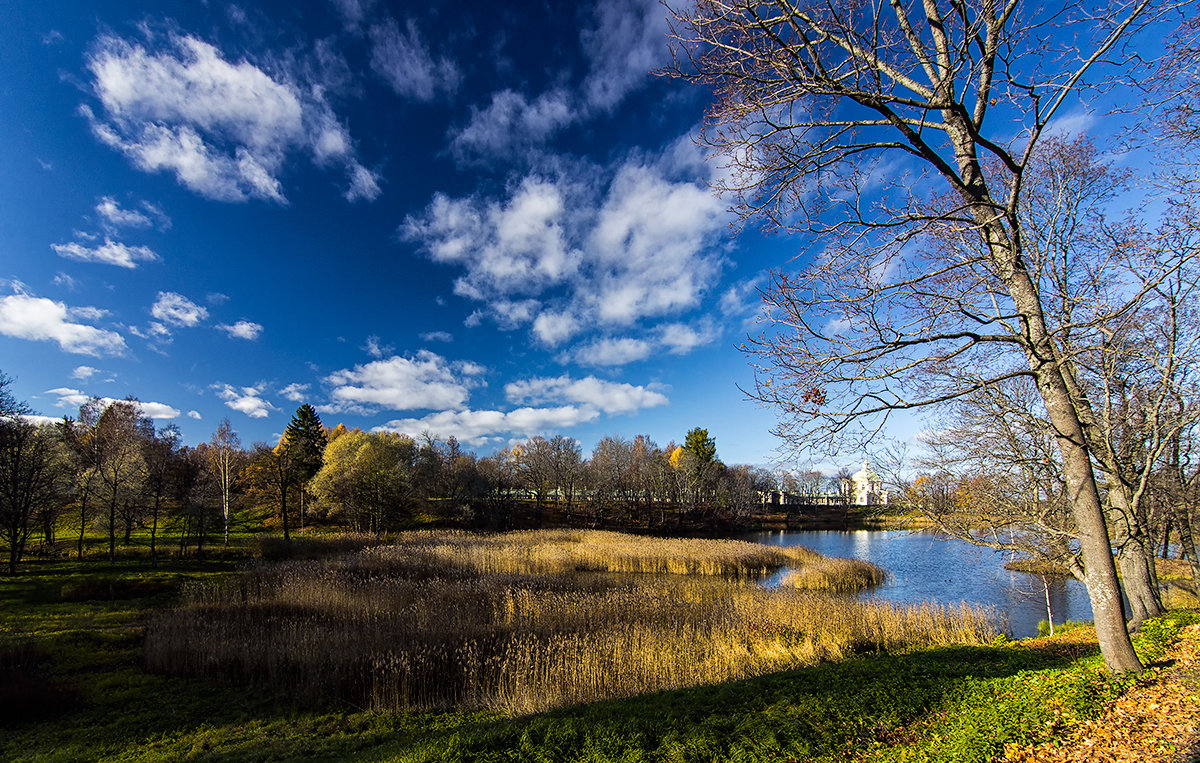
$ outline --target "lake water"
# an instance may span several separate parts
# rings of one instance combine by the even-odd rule
[[[936,602],[955,604],[962,602],[995,608],[1004,618],[1008,634],[1015,637],[1036,636],[1039,621],[1046,619],[1046,594],[1040,577],[1007,570],[1002,566],[1009,558],[1008,554],[945,537],[935,532],[880,531],[779,531],[757,532],[742,537],[746,540],[778,546],[805,546],[824,555],[861,559],[883,567],[890,574],[887,583],[860,594],[859,598],[875,598],[899,603]],[[1091,609],[1085,586],[1074,579],[1048,578],[1051,607],[1056,624],[1068,620],[1092,620]]]

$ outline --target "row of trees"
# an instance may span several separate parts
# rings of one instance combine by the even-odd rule
[[[417,514],[505,529],[518,520],[539,525],[551,510],[559,521],[651,527],[711,520],[713,511],[743,514],[758,504],[760,491],[775,488],[774,478],[763,469],[722,464],[706,429],[689,431],[683,445],[660,447],[647,437],[604,437],[586,459],[578,442],[566,436],[538,436],[483,458],[463,449],[453,437],[443,440],[429,433],[418,439],[396,434],[325,427],[312,405],[300,405],[279,442],[244,448],[227,418],[221,422],[209,441],[189,448],[173,425],[156,428],[134,399],[119,401],[88,400],[75,417],[52,423],[32,423],[28,407],[12,398],[7,377],[0,376],[0,541],[8,551],[8,567],[14,573],[32,537],[40,535],[43,548],[63,546],[62,532],[72,533],[76,555],[83,559],[87,539],[98,531],[107,537],[107,557],[114,561],[119,545],[129,546],[136,531],[156,565],[162,552],[164,532],[178,542],[179,553],[203,555],[206,541],[217,535],[227,544],[238,517],[269,517],[289,540],[293,530],[314,522],[377,534],[411,526]]]
[[[87,536],[98,528],[107,536],[108,559],[115,559],[119,541],[128,545],[135,530],[148,529],[150,557],[157,563],[164,526],[176,531],[182,555],[194,544],[201,554],[211,506],[218,496],[228,496],[232,484],[220,481],[222,449],[218,440],[195,447],[183,446],[178,429],[172,425],[156,429],[134,400],[104,402],[93,398],[82,406],[76,419],[66,418],[56,423],[33,423],[28,406],[14,399],[9,390],[10,379],[0,374],[0,537],[8,553],[8,570],[14,573],[33,532],[40,532],[44,546],[54,545],[62,532],[72,533],[78,556],[83,558]],[[232,474],[234,465],[228,462],[224,474]]]

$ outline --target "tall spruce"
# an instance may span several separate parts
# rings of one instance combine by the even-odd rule
[[[304,514],[307,485],[320,469],[323,464],[325,448],[327,444],[325,429],[315,409],[307,402],[298,407],[284,434],[284,441],[289,452],[290,460],[300,485],[300,500],[299,521],[300,529],[304,527]]]

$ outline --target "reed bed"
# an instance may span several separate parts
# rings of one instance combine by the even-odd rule
[[[392,546],[373,549],[383,559],[473,570],[485,574],[503,573],[546,574],[585,571],[596,572],[760,577],[782,567],[820,559],[820,555],[803,547],[785,548],[733,540],[657,538],[594,530],[535,530],[486,535],[448,531],[413,532],[400,535]]]
[[[887,573],[882,567],[861,560],[831,557],[822,557],[805,562],[797,568],[788,570],[780,582],[781,585],[813,591],[841,594],[852,593],[874,587],[886,581]]]
[[[314,704],[344,703],[376,710],[483,708],[517,714],[673,688],[735,680],[872,650],[894,650],[929,644],[987,642],[996,631],[989,613],[967,607],[897,607],[882,603],[835,600],[821,594],[789,588],[766,589],[745,579],[745,571],[776,558],[773,549],[742,548],[733,542],[696,541],[690,562],[686,553],[693,541],[665,541],[588,533],[516,533],[500,536],[430,533],[402,537],[397,544],[330,559],[265,564],[225,585],[191,588],[182,606],[153,620],[147,632],[144,655],[150,669],[266,687]],[[731,559],[746,566],[731,574]],[[660,573],[693,569],[692,575]]]

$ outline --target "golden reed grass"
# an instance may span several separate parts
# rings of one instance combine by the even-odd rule
[[[311,703],[343,702],[382,711],[460,707],[522,713],[673,688],[723,682],[811,664],[867,650],[892,650],[939,643],[981,643],[996,632],[988,612],[932,605],[902,608],[876,602],[858,602],[786,587],[766,589],[747,577],[786,564],[814,564],[821,557],[805,549],[780,549],[733,541],[658,540],[609,533],[552,531],[483,536],[444,532],[407,534],[394,544],[332,559],[265,564],[228,584],[191,589],[186,604],[153,620],[145,641],[145,658],[150,669],[272,687]]]

